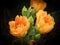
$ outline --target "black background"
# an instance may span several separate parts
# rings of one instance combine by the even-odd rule
[[[21,10],[24,5],[28,8],[30,6],[29,3],[30,3],[29,0],[3,0],[1,1],[0,2],[0,22],[1,26],[0,24],[1,28],[0,33],[1,33],[0,38],[1,36],[0,40],[1,38],[0,43],[0,45],[4,45],[2,44],[7,45],[12,45],[12,42],[14,38],[12,35],[11,36],[9,32],[8,21],[9,21],[14,18],[17,14],[21,14]],[[51,30],[51,32],[47,34],[42,36],[40,40],[40,41],[37,42],[37,45],[39,44],[40,45],[52,45],[56,44],[58,45],[59,44],[60,40],[59,41],[60,37],[60,3],[59,5],[60,1],[58,0],[44,0],[47,4],[47,6],[45,10],[52,14],[52,15],[55,19],[56,25],[55,23],[55,28],[54,28],[52,32]],[[19,45],[20,45],[20,44],[19,43]],[[58,43],[57,43],[57,42],[58,42]]]

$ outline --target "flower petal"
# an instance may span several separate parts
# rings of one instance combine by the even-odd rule
[[[15,21],[9,21],[9,25],[10,29],[15,28]]]
[[[19,21],[20,23],[19,18],[20,18],[18,14],[15,18],[15,25],[19,25]]]

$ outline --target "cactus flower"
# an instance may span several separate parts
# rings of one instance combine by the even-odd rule
[[[40,26],[40,31],[39,29],[40,33],[44,34],[48,33],[53,29],[55,24],[54,19],[50,14],[46,14],[48,13],[42,10],[40,10],[40,11],[36,13],[36,24],[39,28]]]
[[[28,28],[29,30],[30,23],[28,21],[27,17],[23,16],[18,16],[18,14],[15,18],[15,21],[9,21],[9,24],[10,32],[13,36],[18,37],[23,37],[23,35],[27,34]]]

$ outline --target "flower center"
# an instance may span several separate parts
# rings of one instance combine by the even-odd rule
[[[18,28],[24,28],[25,25],[21,24],[20,24],[16,26],[16,30]]]
[[[43,18],[45,23],[48,23],[49,22],[49,18],[47,17],[45,17]]]

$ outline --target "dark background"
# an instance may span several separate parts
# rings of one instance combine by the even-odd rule
[[[0,24],[1,28],[0,33],[1,33],[0,37],[1,41],[0,39],[0,45],[4,45],[2,44],[7,45],[12,45],[12,42],[14,38],[12,35],[11,36],[9,32],[8,21],[12,20],[12,18],[14,18],[17,14],[21,14],[21,10],[24,5],[28,8],[30,6],[29,3],[30,3],[29,0],[3,0],[1,1],[0,2],[0,22],[1,26]],[[55,23],[55,28],[54,28],[52,32],[51,30],[51,32],[47,34],[42,36],[40,40],[41,41],[38,41],[37,45],[39,44],[40,45],[52,45],[56,44],[58,45],[59,44],[60,40],[59,41],[60,37],[60,1],[58,0],[44,0],[47,4],[47,6],[45,10],[52,14],[52,15],[55,19],[56,25]],[[20,45],[20,44],[19,43],[19,45]],[[57,42],[58,42],[58,43],[57,43]]]

